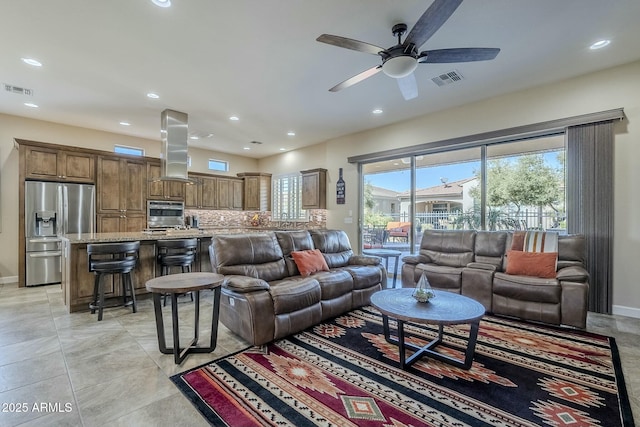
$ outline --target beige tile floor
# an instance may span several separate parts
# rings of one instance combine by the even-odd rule
[[[66,313],[59,285],[19,289],[16,284],[0,285],[0,406],[0,426],[204,426],[208,424],[169,379],[171,375],[245,348],[247,344],[220,325],[218,345],[213,354],[195,354],[188,357],[182,365],[174,365],[173,355],[163,355],[158,350],[152,301],[148,299],[139,300],[138,313],[132,314],[130,309],[116,308],[106,310],[104,320],[99,323],[91,313]],[[640,319],[615,316],[589,314],[587,330],[615,337],[620,350],[623,368],[636,424],[640,423]],[[185,300],[180,303],[181,337],[187,340],[192,332],[194,306]],[[203,325],[211,319],[210,309],[201,313]],[[211,292],[206,291],[203,300],[211,307]],[[210,331],[204,329],[200,336],[208,338]]]

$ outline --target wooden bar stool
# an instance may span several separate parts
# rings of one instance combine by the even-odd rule
[[[195,260],[198,243],[197,237],[188,239],[157,240],[156,246],[158,253],[158,262],[161,268],[161,276],[171,274],[171,267],[180,267],[182,273],[191,272],[191,266]],[[163,303],[166,307],[167,298],[164,294]],[[191,301],[193,301],[193,294],[191,294]]]
[[[94,273],[95,277],[93,299],[89,306],[92,314],[98,309],[98,321],[101,321],[103,317],[104,301],[104,282],[103,278],[107,275],[120,274],[121,278],[123,301],[124,306],[131,305],[134,314],[137,310],[135,296],[135,292],[132,281],[131,274],[137,263],[140,241],[127,242],[88,244],[87,249],[89,271]],[[127,299],[127,292],[129,292],[129,302]]]

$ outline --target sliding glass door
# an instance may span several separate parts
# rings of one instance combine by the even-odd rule
[[[397,249],[407,254],[417,252],[424,230],[432,229],[521,230],[526,229],[566,231],[565,187],[565,151],[564,134],[546,137],[425,154],[362,164],[363,186],[362,248]]]
[[[411,221],[408,206],[402,204],[402,195],[410,194],[412,185],[411,180],[411,158],[404,158],[367,164],[363,166],[364,189],[363,194],[363,206],[364,210],[362,236],[364,249],[385,249],[403,247],[408,251],[410,238]]]
[[[564,134],[545,138],[493,145],[487,148],[486,225],[488,230],[507,229],[527,230],[532,229],[566,231],[565,186],[565,153]]]

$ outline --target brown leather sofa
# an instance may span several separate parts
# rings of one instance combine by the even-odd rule
[[[387,273],[379,257],[354,255],[346,233],[341,230],[299,230],[237,235],[214,235],[209,251],[213,271],[225,275],[220,308],[220,320],[229,329],[253,345],[261,345],[297,332],[325,320],[369,303],[372,294],[386,286]],[[319,248],[330,270],[317,272],[305,277],[301,276],[291,255],[291,251],[298,251]]]
[[[489,313],[558,325],[566,325],[585,329],[588,303],[588,274],[584,267],[585,246],[584,235],[560,235],[558,241],[558,257],[556,278],[544,278],[506,274],[506,253],[511,247],[513,232],[503,231],[441,230],[426,230],[421,241],[419,255],[403,257],[402,287],[414,287],[424,272],[432,287],[462,294],[481,302]]]

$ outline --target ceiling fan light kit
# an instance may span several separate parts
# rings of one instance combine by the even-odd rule
[[[382,60],[382,65],[377,65],[354,76],[336,85],[328,90],[335,92],[358,83],[376,74],[380,69],[388,76],[396,79],[400,90],[405,100],[414,99],[418,93],[417,84],[413,73],[419,64],[465,62],[493,60],[501,50],[497,48],[462,48],[442,49],[419,52],[419,48],[448,20],[462,2],[462,0],[434,0],[427,10],[420,17],[403,42],[400,37],[407,32],[407,24],[400,23],[393,26],[392,33],[397,37],[398,43],[387,49],[365,42],[329,34],[323,34],[316,39],[317,41],[339,47],[379,56]]]
[[[405,77],[413,72],[416,68],[418,64],[414,57],[407,55],[399,56],[393,57],[385,61],[382,66],[382,71],[388,76],[394,78],[401,78]]]

